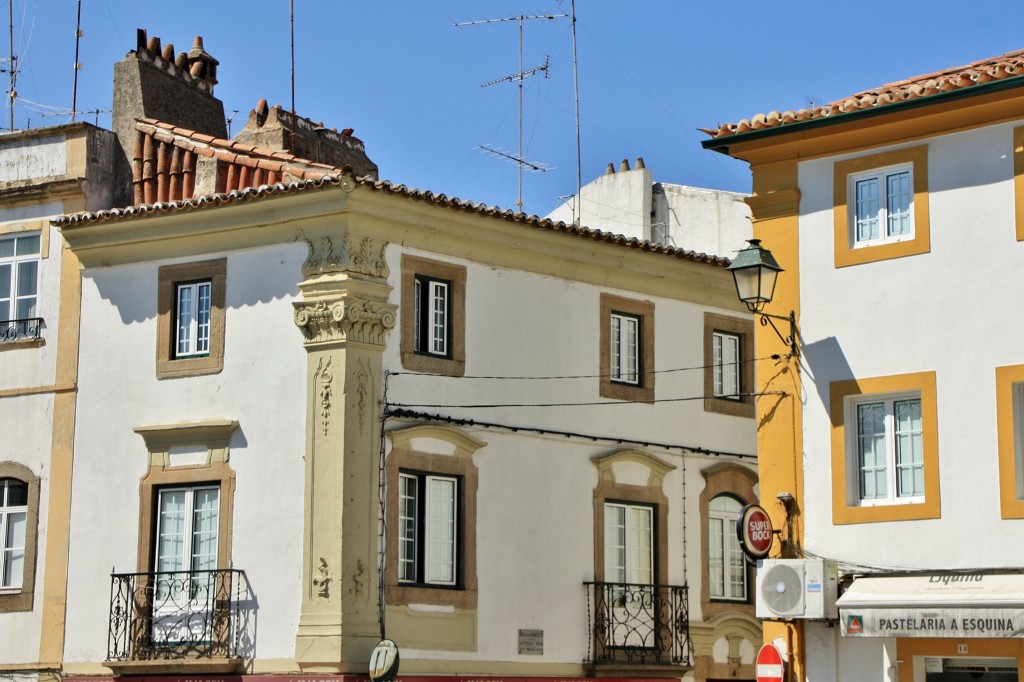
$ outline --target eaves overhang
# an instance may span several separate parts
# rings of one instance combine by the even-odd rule
[[[746,143],[775,137],[800,134],[806,131],[868,119],[922,108],[960,100],[964,100],[1024,87],[1024,76],[1015,76],[978,85],[895,102],[873,107],[764,128],[736,134],[724,135],[701,141],[701,147],[731,156],[730,147]]]

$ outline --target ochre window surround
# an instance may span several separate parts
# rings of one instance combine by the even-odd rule
[[[158,273],[158,301],[156,373],[158,379],[193,376],[219,373],[223,368],[225,333],[226,270],[227,264],[226,258],[160,267]],[[211,281],[211,304],[209,353],[205,356],[176,358],[175,353],[177,284],[203,280]]]
[[[643,301],[602,293],[600,297],[600,381],[599,396],[607,398],[630,401],[653,401],[655,397],[655,364],[654,321],[655,307],[653,302]],[[611,377],[611,320],[613,311],[638,318],[640,333],[638,372],[639,380],[637,385],[614,381]]]
[[[465,299],[467,278],[467,271],[464,266],[403,254],[401,261],[400,353],[402,366],[409,371],[439,374],[450,376],[463,376],[465,371],[466,351],[465,343],[466,315]],[[449,322],[448,357],[441,357],[415,352],[415,292],[417,275],[448,282],[449,308]]]
[[[630,504],[648,505],[654,509],[654,583],[665,583],[668,579],[668,526],[669,500],[664,491],[664,477],[676,467],[646,452],[634,450],[623,450],[591,459],[598,470],[599,481],[593,493],[594,515],[594,574],[596,583],[605,581],[605,506],[607,502],[620,502]],[[615,474],[618,464],[641,465],[649,471],[644,483],[622,480]]]
[[[996,385],[997,435],[999,470],[999,484],[1001,517],[1005,519],[1024,519],[1024,467],[1022,463],[1024,436],[1022,429],[1021,412],[1024,407],[1024,401],[1019,394],[1024,383],[1024,365],[996,367]]]
[[[751,320],[727,316],[706,312],[704,316],[704,411],[713,413],[750,418],[754,417],[754,398],[751,394],[755,388],[753,355],[754,341],[754,326]],[[740,338],[740,391],[743,395],[738,400],[714,396],[714,385],[713,364],[714,360],[713,339],[715,331],[731,333]]]
[[[702,470],[701,473],[706,482],[700,496],[702,566],[707,567],[710,554],[709,533],[709,507],[711,500],[721,495],[730,495],[746,504],[756,503],[758,499],[754,489],[758,481],[756,472],[741,465],[729,463],[719,463]],[[747,602],[711,600],[710,594],[709,571],[703,570],[701,581],[701,612],[706,620],[723,613],[742,613],[754,618],[753,598],[754,584],[751,572],[747,573]]]
[[[926,253],[930,252],[930,234],[928,188],[928,146],[921,145],[913,147],[868,155],[836,162],[834,168],[833,205],[834,231],[834,260],[836,268]],[[854,198],[850,194],[849,180],[851,175],[900,164],[911,164],[913,171],[913,210],[914,236],[903,241],[854,248],[852,219]]]
[[[472,455],[486,444],[454,429],[433,425],[420,425],[388,433],[393,445],[385,463],[386,491],[386,535],[389,544],[384,575],[386,605],[426,604],[476,610],[477,605],[476,514],[478,480],[478,472]],[[457,505],[457,580],[455,587],[446,587],[403,583],[399,581],[397,541],[399,537],[399,475],[406,471],[419,472],[457,478],[459,485]],[[413,439],[434,440],[447,445],[453,454],[441,454],[413,450]]]
[[[39,478],[33,474],[29,468],[19,463],[8,462],[0,462],[0,479],[8,478],[23,482],[27,485],[27,509],[22,583],[18,589],[0,591],[0,613],[21,612],[32,611],[34,597],[40,486]]]
[[[941,518],[941,504],[939,485],[938,431],[936,399],[936,380],[934,371],[839,381],[830,383],[830,411],[832,424],[831,443],[833,522],[838,525],[871,522],[930,519]],[[924,478],[924,501],[902,503],[897,500],[889,503],[873,505],[858,505],[853,492],[857,489],[856,454],[850,451],[851,436],[844,421],[851,415],[850,404],[863,396],[913,393],[919,395],[921,407]]]

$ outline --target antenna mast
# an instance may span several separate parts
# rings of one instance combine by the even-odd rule
[[[7,60],[8,64],[6,71],[8,72],[10,84],[8,93],[9,99],[9,131],[15,131],[15,115],[14,106],[17,95],[16,90],[17,62],[17,58],[14,54],[13,29],[13,4],[14,0],[9,0],[9,56]]]
[[[82,1],[78,0],[77,5],[76,34],[75,57],[74,68],[73,91],[71,111],[71,121],[75,122],[77,113],[77,95],[78,73],[82,66],[79,60],[79,50],[81,37],[83,37],[83,33],[81,29],[81,13]]]
[[[480,87],[485,87],[502,82],[518,82],[518,102],[519,116],[518,129],[519,144],[517,157],[486,146],[478,147],[485,151],[498,156],[512,160],[518,165],[518,192],[517,207],[521,212],[523,207],[522,193],[523,189],[523,168],[527,167],[535,171],[543,171],[549,168],[544,164],[536,164],[527,162],[523,156],[523,80],[528,77],[542,73],[548,78],[550,66],[550,60],[547,56],[543,65],[524,71],[523,62],[523,46],[524,42],[523,31],[524,21],[540,19],[553,20],[566,17],[566,14],[545,14],[541,15],[519,15],[515,17],[510,17],[455,23],[455,27],[467,26],[517,21],[519,30],[519,69],[517,73],[485,83]]]
[[[581,177],[581,149],[580,126],[579,87],[577,49],[577,42],[575,0],[571,0],[571,15],[573,58],[574,90],[575,112],[576,140],[577,182],[576,199],[573,206],[573,224],[577,224],[581,217],[582,210],[580,205],[582,184]]]

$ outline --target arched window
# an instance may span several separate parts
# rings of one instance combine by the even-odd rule
[[[743,504],[731,495],[718,495],[709,502],[708,511],[708,523],[709,553],[708,557],[709,583],[709,594],[711,599],[743,601],[747,601],[747,570],[745,560],[736,535],[736,523],[739,518]]]

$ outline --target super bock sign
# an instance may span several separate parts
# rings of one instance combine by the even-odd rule
[[[768,513],[760,506],[753,503],[742,508],[736,527],[739,544],[742,550],[751,561],[756,561],[767,557],[771,548],[774,536],[774,532]]]

